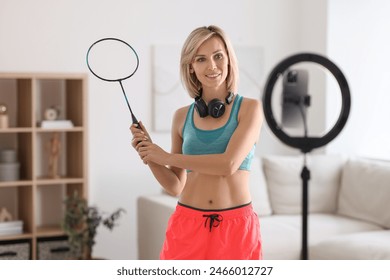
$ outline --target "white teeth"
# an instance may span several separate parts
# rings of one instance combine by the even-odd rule
[[[220,75],[221,74],[214,74],[210,75],[206,75],[207,77],[214,78]]]

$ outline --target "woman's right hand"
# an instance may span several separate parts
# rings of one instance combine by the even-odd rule
[[[137,149],[137,143],[145,141],[152,142],[152,141],[149,134],[146,129],[143,125],[142,122],[139,122],[139,124],[132,124],[130,128],[130,130],[133,136],[131,146],[132,144],[133,148],[137,150],[137,152],[139,152]]]

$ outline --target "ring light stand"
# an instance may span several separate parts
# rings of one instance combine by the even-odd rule
[[[302,240],[301,259],[308,260],[308,238],[307,234],[308,224],[308,182],[310,179],[310,171],[306,165],[306,154],[317,148],[324,146],[334,139],[343,129],[349,116],[351,102],[349,86],[345,77],[339,68],[332,62],[328,59],[318,54],[306,53],[302,53],[288,57],[275,66],[269,75],[265,85],[263,100],[263,106],[265,118],[271,130],[279,140],[291,147],[300,149],[304,156],[304,165],[301,173],[302,185]],[[342,101],[341,112],[334,126],[322,137],[308,137],[307,132],[306,116],[302,114],[305,128],[305,135],[302,137],[292,137],[285,133],[277,123],[272,112],[271,99],[274,86],[278,78],[291,66],[301,62],[313,62],[321,65],[330,71],[337,81],[341,91]],[[309,106],[306,104],[297,104],[297,106]]]

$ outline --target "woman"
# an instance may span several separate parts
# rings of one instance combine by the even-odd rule
[[[175,211],[169,221],[164,244],[160,255],[160,259],[261,259],[261,245],[259,220],[252,208],[248,182],[250,165],[262,123],[261,103],[257,100],[245,98],[237,94],[238,70],[234,51],[226,35],[218,26],[196,28],[186,40],[182,49],[180,65],[182,81],[191,97],[196,99],[192,105],[178,109],[175,113],[172,125],[172,146],[170,154],[152,142],[146,128],[140,122],[140,129],[134,125],[130,128],[133,135],[132,145],[138,152],[144,163],[148,165],[155,177],[167,192],[180,198]]]

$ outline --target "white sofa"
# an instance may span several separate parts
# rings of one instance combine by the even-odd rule
[[[308,221],[309,259],[390,259],[390,162],[352,158],[347,159],[336,155],[308,155],[307,165],[311,172],[311,178],[309,182],[309,216]],[[251,181],[252,203],[260,219],[264,259],[300,259],[301,249],[301,196],[302,182],[300,176],[303,164],[303,156],[268,156],[254,161],[252,168]],[[157,259],[164,239],[167,222],[177,203],[177,199],[161,192],[154,195],[138,197],[138,245],[140,259]]]

